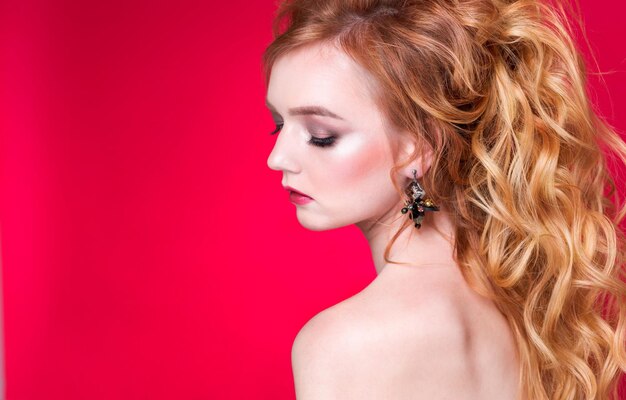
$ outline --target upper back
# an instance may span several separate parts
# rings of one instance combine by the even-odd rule
[[[367,288],[346,300],[317,314],[298,333],[292,349],[293,372],[298,400],[335,399],[433,399],[448,398],[473,400],[494,398],[515,400],[519,373],[513,337],[505,319],[492,303],[477,294],[460,282],[454,272],[450,274],[437,270],[412,271],[399,269],[394,272],[381,273]]]

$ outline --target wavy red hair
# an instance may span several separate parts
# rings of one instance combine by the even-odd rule
[[[375,97],[390,121],[433,149],[435,158],[423,178],[426,193],[449,211],[455,225],[455,256],[465,277],[475,290],[492,299],[507,319],[515,335],[521,362],[520,393],[527,399],[617,399],[617,380],[626,370],[626,239],[619,226],[626,212],[607,165],[612,157],[626,166],[626,143],[594,110],[587,94],[586,66],[574,41],[573,26],[567,16],[572,10],[564,3],[527,0],[291,0],[281,3],[274,27],[275,38],[263,56],[268,80],[275,59],[301,46],[323,43],[336,45],[376,78]],[[389,171],[392,177],[406,163]],[[387,247],[385,257],[388,262],[389,250],[397,234]],[[404,193],[394,180],[400,196]],[[412,226],[409,220],[401,229]]]

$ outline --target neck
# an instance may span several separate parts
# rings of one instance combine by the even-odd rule
[[[454,228],[446,210],[440,207],[439,211],[432,212],[428,211],[419,230],[412,224],[403,230],[394,243],[389,252],[389,259],[396,262],[417,266],[428,265],[456,265],[453,256],[453,244]],[[381,273],[389,264],[384,259],[385,248],[402,224],[409,218],[407,214],[400,214],[401,203],[377,221],[365,221],[357,225],[368,240],[377,274]]]

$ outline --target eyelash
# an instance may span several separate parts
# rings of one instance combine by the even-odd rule
[[[333,145],[335,141],[336,137],[332,136],[323,138],[317,138],[314,136],[312,136],[308,143],[314,146],[319,147],[328,147]],[[274,131],[270,132],[270,136],[276,134],[282,130],[284,124],[282,123],[276,125],[276,129]]]
[[[274,131],[270,132],[270,135],[273,135],[278,133],[282,128],[284,124],[282,123],[278,124],[276,124],[276,129]]]

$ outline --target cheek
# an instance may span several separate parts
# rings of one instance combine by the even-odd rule
[[[364,191],[376,190],[378,185],[384,184],[385,180],[389,180],[389,171],[393,164],[390,152],[385,142],[367,137],[351,137],[346,139],[344,143],[338,144],[338,148],[332,154],[332,161],[333,168],[329,168],[327,172],[334,183],[333,186],[342,189],[348,189],[352,188],[361,193]]]

